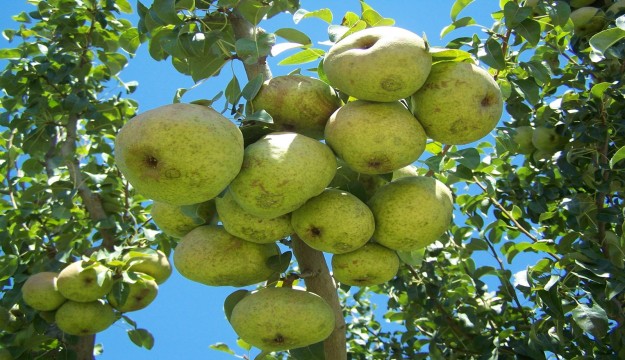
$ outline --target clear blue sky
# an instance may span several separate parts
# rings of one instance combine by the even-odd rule
[[[241,355],[243,350],[236,348],[236,335],[227,322],[223,312],[223,299],[236,288],[222,288],[210,287],[186,280],[175,271],[169,281],[161,285],[157,299],[146,309],[128,314],[140,327],[147,328],[155,337],[155,347],[150,351],[137,347],[128,338],[125,331],[131,327],[120,321],[97,337],[97,342],[104,344],[104,354],[98,359],[111,360],[125,359],[144,360],[189,359],[235,359],[230,355],[209,349],[210,345],[219,342],[227,343]],[[139,82],[138,90],[132,96],[140,103],[140,112],[171,102],[176,89],[192,87],[192,79],[178,74],[168,61],[156,62],[149,57],[147,46],[143,45],[120,76],[125,81],[135,80]],[[459,36],[460,32],[452,33],[442,40],[439,36],[441,29],[450,23],[449,13],[454,0],[425,1],[421,0],[368,0],[369,4],[384,16],[394,18],[397,26],[408,29],[420,35],[425,34],[433,46],[442,46],[449,40]],[[296,26],[289,14],[283,14],[262,25],[270,31],[285,27],[294,27],[309,34],[315,43],[327,40],[327,25],[319,19],[305,19]],[[301,0],[302,8],[313,10],[330,7],[334,14],[334,24],[338,23],[346,11],[360,12],[359,0],[332,1],[328,0]],[[186,94],[182,101],[186,102],[201,98],[211,98],[225,87],[232,75],[231,67],[227,65],[219,78],[210,80]],[[0,15],[0,29],[17,28],[10,17],[23,11],[32,11],[33,7],[24,0],[3,0]],[[492,0],[477,0],[466,9],[466,13],[475,17],[478,23],[491,26],[490,12],[496,10],[497,2]],[[297,67],[277,67],[275,63],[292,52],[285,53],[270,61],[274,75],[289,73]],[[243,87],[244,81],[240,67],[234,67]],[[471,27],[467,31],[480,33],[481,28]],[[4,39],[0,39],[0,47],[9,46]],[[382,300],[378,306],[384,310],[386,304]],[[142,0],[148,5],[150,0]]]

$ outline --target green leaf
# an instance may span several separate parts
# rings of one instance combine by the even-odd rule
[[[378,26],[390,26],[394,25],[395,21],[393,19],[387,18],[382,17],[379,13],[372,9],[367,9],[362,12],[362,19],[369,25],[373,27]]]
[[[119,40],[120,47],[130,54],[134,54],[140,45],[142,41],[141,36],[137,28],[131,28],[122,33]]]
[[[459,62],[468,61],[473,62],[473,59],[470,53],[462,50],[457,49],[437,48],[431,48],[430,52],[432,56],[432,62],[435,63],[445,61],[454,61]]]
[[[475,0],[456,0],[452,6],[450,14],[450,16],[453,22],[456,22],[457,17],[462,10],[467,6],[473,2]]]
[[[155,0],[150,8],[150,14],[155,17],[163,21],[168,24],[179,24],[183,22],[178,15],[175,4],[177,0]]]
[[[266,5],[262,2],[257,0],[243,0],[239,2],[236,8],[243,16],[247,20],[254,26],[258,25],[260,22],[271,9],[271,5]]]
[[[224,310],[226,317],[229,322],[233,310],[237,303],[251,293],[247,290],[241,289],[242,290],[237,290],[232,293],[225,298],[224,303]]]
[[[274,255],[267,259],[267,266],[273,270],[277,273],[284,273],[288,268],[290,264],[292,257],[292,253],[290,250],[279,255]]]
[[[460,28],[477,24],[475,20],[471,17],[464,17],[457,20],[455,20],[449,25],[443,28],[440,34],[441,39],[442,38],[454,30]]]
[[[19,259],[16,255],[8,254],[0,257],[0,281],[4,281],[10,278],[14,274],[18,267],[19,263]]]
[[[0,59],[19,59],[23,56],[20,55],[22,54],[21,50],[13,48],[14,49],[0,49]]]
[[[245,86],[241,92],[241,94],[246,100],[250,101],[257,95],[263,84],[265,80],[263,74],[259,74],[248,82]]]
[[[29,23],[32,21],[26,12],[22,12],[17,15],[11,16],[12,20],[17,21],[15,22]]]
[[[236,105],[241,95],[241,90],[240,85],[238,79],[234,73],[232,78],[227,85],[224,94],[227,101],[231,104]]]
[[[533,46],[536,46],[540,40],[541,32],[541,28],[539,23],[531,18],[527,18],[520,23],[514,27],[514,30],[525,39]]]
[[[504,13],[505,23],[508,28],[514,28],[518,25],[523,21],[531,17],[532,9],[529,7],[520,7],[515,1],[510,1],[505,4],[504,9]]]
[[[311,62],[317,60],[322,57],[325,53],[325,51],[320,49],[312,48],[307,48],[287,57],[279,62],[278,65],[297,65]]]
[[[308,11],[304,9],[300,9],[295,12],[293,16],[293,20],[296,25],[303,19],[308,18],[317,18],[322,20],[331,25],[333,19],[333,15],[330,9],[326,8],[313,11]]]
[[[484,48],[485,54],[479,59],[491,67],[498,70],[502,70],[506,68],[506,64],[502,48],[500,43],[496,39],[490,38],[484,43]]]
[[[597,99],[602,99],[606,90],[610,88],[611,85],[612,87],[612,83],[606,82],[602,82],[592,86],[590,92],[593,97]]]
[[[131,14],[133,11],[132,7],[128,1],[129,0],[116,0],[115,2],[115,6],[122,12],[127,14]]]
[[[625,30],[617,27],[604,30],[594,35],[590,38],[589,43],[593,50],[603,55],[608,49],[621,40],[625,38]]]
[[[303,45],[312,45],[312,42],[309,36],[302,32],[296,29],[290,28],[282,28],[275,31],[275,35],[276,35],[290,42],[297,43]]]
[[[190,59],[188,64],[191,76],[194,81],[197,82],[203,79],[209,78],[217,75],[228,60],[221,56],[213,56],[209,57],[194,57]]]
[[[293,349],[289,350],[289,354],[298,360],[325,360],[324,345],[322,341],[317,343],[313,344],[306,347]]]
[[[604,309],[595,304],[591,307],[580,303],[572,312],[574,321],[586,332],[592,334],[595,338],[600,339],[606,335],[608,330],[608,318]]]
[[[418,267],[422,264],[424,257],[426,248],[410,251],[397,251],[399,258],[405,263],[409,265],[414,267]]]
[[[228,345],[224,343],[216,343],[211,345],[210,344],[209,348],[215,350],[227,353],[233,355],[236,353],[231,349],[230,349]]]
[[[625,146],[623,146],[616,152],[610,160],[610,168],[614,168],[614,165],[625,158]]]
[[[132,342],[138,346],[150,350],[154,345],[154,339],[151,333],[145,329],[139,328],[137,329],[133,329],[128,331],[128,335]]]

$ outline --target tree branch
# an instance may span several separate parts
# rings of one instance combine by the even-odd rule
[[[80,163],[76,156],[77,131],[78,119],[78,115],[71,115],[66,126],[66,138],[60,150],[62,156],[66,161],[68,168],[70,177],[92,221],[95,223],[106,219],[107,215],[104,209],[100,198],[89,189],[80,168]],[[116,240],[114,234],[110,229],[99,226],[97,229],[103,239],[102,247],[107,249],[112,250]]]
[[[300,272],[310,274],[304,278],[308,290],[324,298],[332,308],[334,312],[336,321],[335,328],[329,338],[324,341],[325,360],[343,360],[347,359],[346,346],[346,326],[343,314],[343,309],[337,294],[337,290],[322,252],[312,249],[294,234],[292,237],[292,245],[294,253],[299,265]]]
[[[247,39],[256,40],[256,34],[259,29],[255,27],[241,15],[237,9],[233,9],[228,18],[233,29],[235,37],[235,39]],[[265,80],[270,79],[272,74],[270,69],[266,62],[266,57],[260,57],[257,62],[253,64],[243,63],[247,76],[248,80],[253,79],[260,74],[262,74]]]

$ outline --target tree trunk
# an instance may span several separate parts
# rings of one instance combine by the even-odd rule
[[[329,338],[324,341],[325,360],[347,360],[345,322],[341,304],[338,297],[337,291],[322,252],[312,249],[296,236],[292,236],[292,243],[293,251],[302,274],[306,274],[305,281],[308,290],[322,297],[334,310],[336,322],[335,328]],[[235,10],[229,16],[236,39],[247,38],[254,39],[256,29]],[[261,58],[256,64],[244,64],[245,69],[248,80],[254,79],[259,74],[263,74],[265,80],[271,78],[272,74],[265,58]]]

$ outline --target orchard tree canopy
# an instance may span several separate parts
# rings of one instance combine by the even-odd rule
[[[246,286],[224,297],[224,312],[241,338],[236,344],[215,344],[213,349],[269,359],[540,359],[625,358],[625,249],[623,196],[625,181],[625,1],[621,0],[500,0],[488,24],[466,14],[473,0],[450,0],[450,24],[439,31],[445,46],[433,46],[423,34],[400,35],[391,13],[380,13],[363,0],[344,15],[329,8],[303,8],[299,0],[144,0],[133,5],[127,0],[29,0],[31,10],[13,15],[14,27],[2,30],[11,46],[2,49],[0,133],[0,247],[0,359],[91,359],[101,351],[94,337],[115,322],[126,322],[130,341],[149,350],[158,339],[132,319],[132,312],[147,307],[174,267],[185,277],[212,286]],[[120,75],[142,45],[155,61],[164,61],[198,85],[227,77],[227,86],[201,100],[188,101],[184,96],[195,88],[180,88],[162,108],[138,114],[134,82],[123,83]],[[494,121],[485,134],[472,135],[488,115],[468,124],[457,121],[474,110],[461,107],[478,87],[498,90],[479,99],[481,108],[493,107]],[[433,98],[424,93],[449,86],[446,69],[470,69],[480,80],[455,81],[443,94]],[[320,46],[297,25],[309,21],[327,22],[327,41]],[[291,17],[295,25],[270,32],[262,27],[274,17]],[[411,69],[412,84],[404,94],[401,75],[377,79],[383,73]],[[398,97],[379,99],[367,81],[373,79]],[[330,227],[308,226],[307,219],[330,212]],[[384,153],[357,167],[355,158],[372,149]],[[357,223],[346,215],[345,200],[365,218]],[[321,124],[299,126],[312,115],[323,118]],[[321,196],[342,201],[322,209]],[[280,65],[298,65],[300,69],[288,75]],[[373,57],[376,43],[384,47],[381,60]],[[444,137],[432,129],[449,124]],[[285,75],[296,76],[298,87],[291,86]],[[270,333],[277,319],[287,324]],[[257,222],[265,224],[263,230],[248,227]],[[431,115],[438,112],[450,115],[441,120]],[[292,96],[308,89],[313,96]],[[167,197],[159,184],[169,182]],[[257,322],[268,334],[251,328]],[[361,231],[358,244],[348,242]],[[345,50],[351,40],[360,47]],[[163,143],[175,151],[163,154]],[[280,61],[270,69],[268,58]],[[365,268],[348,267],[361,261]],[[274,189],[290,189],[276,196]]]

